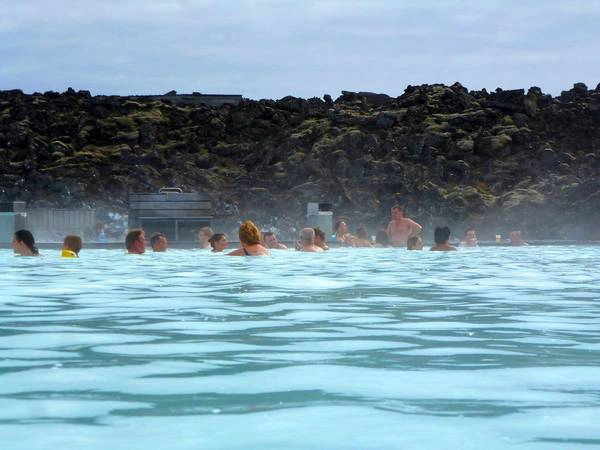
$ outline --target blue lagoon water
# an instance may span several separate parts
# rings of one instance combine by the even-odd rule
[[[495,448],[568,449],[600,447],[600,247],[479,248],[448,254],[386,249],[335,249],[323,256],[279,251],[271,258],[231,258],[196,250],[173,250],[168,253],[131,256],[115,250],[83,250],[81,260],[59,259],[56,251],[47,251],[44,258],[16,258],[7,250],[0,251],[0,448],[5,449],[274,449]]]

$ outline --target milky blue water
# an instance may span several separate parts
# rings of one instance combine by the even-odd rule
[[[455,253],[410,252],[397,249],[337,249],[322,255],[278,251],[270,258],[230,258],[201,251],[179,250],[133,257],[116,250],[83,250],[80,260],[59,259],[57,251],[47,251],[44,258],[19,258],[0,250],[0,448],[5,449],[280,449],[487,448],[568,449],[600,447],[600,247],[468,248]]]

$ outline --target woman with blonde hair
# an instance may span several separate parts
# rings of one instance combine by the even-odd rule
[[[256,225],[251,221],[247,220],[239,227],[239,238],[241,247],[229,253],[228,256],[267,256],[271,254],[268,249],[261,245],[261,237],[260,232]]]

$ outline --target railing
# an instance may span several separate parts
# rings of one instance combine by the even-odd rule
[[[37,240],[56,241],[61,241],[67,234],[76,234],[82,236],[92,233],[96,222],[95,210],[87,209],[35,209],[27,211],[27,228],[33,233]]]

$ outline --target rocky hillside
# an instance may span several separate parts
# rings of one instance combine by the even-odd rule
[[[458,227],[472,225],[491,233],[519,227],[531,238],[600,238],[600,84],[594,91],[579,83],[555,99],[535,87],[528,90],[469,91],[459,84],[410,86],[397,98],[379,94],[343,92],[335,101],[330,97],[305,99],[286,97],[279,100],[243,101],[237,106],[210,107],[122,97],[93,97],[86,91],[26,95],[19,91],[0,91],[0,200],[21,199],[41,205],[86,206],[125,211],[128,191],[151,192],[163,186],[179,186],[187,190],[206,192],[214,198],[219,216],[237,221],[239,215],[282,228],[301,225],[307,201],[331,201],[337,215],[350,216],[352,225],[368,224],[372,231],[386,222],[390,205],[397,203],[405,206],[409,215],[429,226],[446,222]]]

